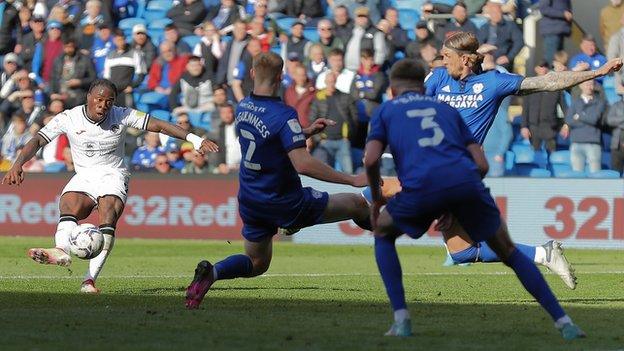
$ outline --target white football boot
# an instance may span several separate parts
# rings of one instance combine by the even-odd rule
[[[566,286],[571,289],[575,289],[577,283],[573,268],[564,255],[561,242],[551,240],[541,246],[546,250],[546,258],[544,264],[549,270],[556,274],[562,279]]]

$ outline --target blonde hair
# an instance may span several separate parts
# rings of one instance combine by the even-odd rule
[[[479,42],[475,35],[469,32],[457,32],[446,39],[444,43],[444,47],[448,48],[468,57],[473,70],[476,71],[480,70],[484,57],[478,50],[480,46]]]
[[[254,84],[266,84],[273,85],[279,78],[279,76],[283,69],[284,62],[280,56],[272,52],[267,52],[256,55],[253,60],[253,67],[255,74],[255,79]]]

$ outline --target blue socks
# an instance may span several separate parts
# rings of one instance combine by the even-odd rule
[[[402,271],[395,245],[396,238],[382,237],[375,237],[375,256],[378,267],[389,298],[394,311],[407,308],[406,305],[404,289],[402,281]]]
[[[497,255],[489,246],[486,242],[478,242],[479,247],[473,246],[458,252],[450,254],[455,264],[481,262],[485,262],[489,263],[494,262],[501,262],[500,258]],[[534,246],[520,244],[516,244],[516,248],[528,258],[532,261],[534,261],[536,250]]]
[[[232,279],[240,277],[248,277],[252,272],[253,268],[253,264],[250,258],[247,255],[239,254],[230,256],[214,265],[214,271],[216,274],[216,279],[219,280],[228,279]]]
[[[517,249],[514,250],[506,264],[513,269],[519,279],[525,288],[540,304],[550,315],[555,322],[566,315],[564,311],[548,286],[541,273],[533,262]]]

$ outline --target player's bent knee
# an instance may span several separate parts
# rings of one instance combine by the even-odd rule
[[[262,258],[252,258],[253,269],[252,270],[251,277],[258,276],[263,274],[269,269],[270,265],[270,259]]]

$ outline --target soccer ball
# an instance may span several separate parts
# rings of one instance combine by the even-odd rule
[[[79,258],[88,260],[97,256],[102,250],[104,242],[104,239],[102,234],[98,228],[92,224],[85,223],[79,225],[73,229],[70,235],[70,252]]]

